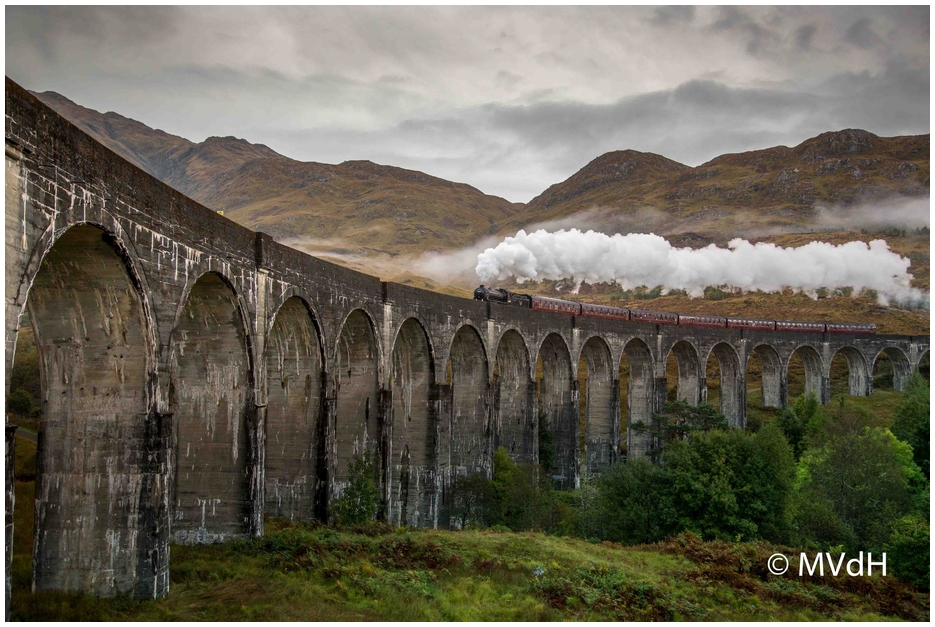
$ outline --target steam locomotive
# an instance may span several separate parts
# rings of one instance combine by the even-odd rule
[[[682,314],[590,304],[512,292],[505,289],[480,286],[474,290],[474,300],[493,302],[539,310],[550,311],[578,316],[587,316],[663,324],[756,330],[826,333],[876,334],[876,324],[783,321],[690,314]]]

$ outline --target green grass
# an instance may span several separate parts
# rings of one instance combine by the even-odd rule
[[[927,619],[929,598],[895,581],[878,579],[851,591],[848,581],[827,579],[803,582],[795,578],[775,578],[765,572],[765,558],[776,548],[761,544],[705,543],[690,535],[652,546],[627,547],[535,533],[463,532],[399,529],[379,525],[350,529],[270,522],[265,537],[222,545],[190,547],[172,546],[171,591],[167,598],[153,601],[105,600],[63,593],[30,593],[22,580],[16,579],[12,600],[13,620],[384,620],[401,621],[476,620],[878,620],[886,618]]]

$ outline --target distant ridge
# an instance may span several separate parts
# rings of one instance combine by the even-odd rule
[[[564,181],[551,186],[525,205],[485,194],[469,185],[447,181],[421,172],[360,160],[333,165],[292,160],[263,145],[232,137],[211,137],[198,144],[112,112],[100,114],[51,91],[36,96],[108,147],[171,186],[248,227],[263,230],[278,238],[310,241],[342,253],[408,255],[467,246],[488,235],[505,235],[543,223],[555,226],[585,226],[610,232],[651,231],[683,239],[688,245],[703,245],[711,240],[801,224],[813,218],[819,206],[841,207],[899,197],[926,197],[929,193],[929,135],[884,138],[857,128],[825,133],[790,148],[783,146],[720,156],[694,168],[656,154],[626,149],[600,155]]]

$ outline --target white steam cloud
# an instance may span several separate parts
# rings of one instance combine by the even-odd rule
[[[874,240],[868,244],[858,241],[837,245],[815,241],[797,248],[785,248],[769,243],[754,244],[739,238],[730,241],[727,248],[719,248],[713,244],[701,249],[675,248],[665,238],[652,234],[607,235],[597,232],[572,229],[553,232],[541,230],[528,234],[523,230],[478,255],[475,272],[483,283],[515,277],[517,281],[573,279],[578,283],[615,282],[624,289],[661,286],[666,290],[681,289],[696,297],[702,296],[707,286],[723,286],[748,291],[779,292],[786,288],[811,294],[820,288],[832,289],[850,287],[857,293],[864,289],[875,289],[882,304],[899,303],[928,309],[929,293],[910,287],[909,260],[891,251],[884,240]]]

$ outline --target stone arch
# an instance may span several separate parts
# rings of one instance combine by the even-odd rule
[[[727,419],[730,426],[744,429],[746,425],[746,396],[744,370],[741,366],[740,359],[734,347],[725,342],[720,342],[711,349],[706,360],[706,364],[712,355],[716,358],[718,366],[720,386],[719,401],[719,410]]]
[[[575,395],[575,383],[570,354],[564,339],[558,333],[551,333],[543,340],[538,352],[541,361],[542,377],[539,383],[539,420],[545,420],[545,428],[553,435],[555,450],[555,466],[552,470],[552,476],[560,490],[577,488],[578,478],[577,466],[579,442],[579,420]]]
[[[798,356],[802,363],[804,368],[804,393],[807,395],[813,395],[821,401],[823,400],[822,389],[822,385],[823,367],[821,355],[815,348],[808,344],[804,344],[797,347],[786,362],[784,370],[787,381],[789,376],[791,364],[794,356]],[[791,390],[787,390],[787,394],[791,394]]]
[[[621,391],[621,395],[625,394],[626,404],[621,403],[622,421],[627,432],[627,458],[636,458],[644,456],[651,447],[652,443],[647,435],[639,433],[632,426],[638,424],[650,424],[653,410],[654,388],[654,367],[651,349],[645,342],[638,338],[633,338],[626,344],[622,353],[619,367],[621,388],[626,385],[626,392]],[[626,359],[627,372],[624,374],[624,359]]]
[[[525,342],[520,334],[515,330],[508,330],[500,338],[497,349],[494,378],[494,403],[497,429],[496,446],[503,446],[515,462],[528,464],[535,463],[537,459],[535,409],[535,388],[530,376],[529,356]]]
[[[302,521],[324,516],[320,506],[322,489],[326,478],[321,460],[325,438],[321,398],[323,362],[320,328],[306,301],[293,295],[280,306],[273,319],[266,346],[267,397],[265,451],[265,510],[269,516]]]
[[[677,393],[676,398],[687,402],[692,405],[697,405],[702,399],[702,389],[701,382],[702,372],[696,348],[689,341],[681,340],[673,345],[669,353],[675,357],[678,368]]]
[[[866,359],[862,353],[857,349],[851,346],[845,346],[834,352],[828,366],[829,387],[830,385],[831,371],[836,358],[839,354],[844,357],[847,365],[848,373],[848,394],[852,396],[868,396],[870,393],[871,377],[870,376],[871,372]]]
[[[388,480],[389,504],[389,519],[392,524],[435,527],[436,517],[435,496],[437,492],[436,480],[437,466],[437,394],[435,388],[435,368],[428,335],[420,322],[414,318],[407,318],[400,327],[393,346],[391,381],[392,408],[388,456],[390,470]]]
[[[930,356],[928,347],[926,347],[919,356],[918,362],[916,364],[914,369],[919,372],[921,376],[926,379],[926,381],[930,380]]]
[[[216,542],[250,533],[255,514],[251,498],[251,463],[255,458],[255,406],[253,402],[253,370],[250,358],[249,339],[237,295],[227,281],[216,272],[206,272],[191,285],[173,334],[171,363],[170,404],[173,413],[176,463],[172,536],[177,543]]]
[[[452,341],[449,353],[449,370],[447,377],[451,390],[450,463],[454,475],[461,475],[479,472],[490,475],[491,455],[489,450],[487,417],[488,405],[488,362],[481,336],[473,326],[464,323],[457,331]]]
[[[357,457],[373,456],[377,461],[377,469],[381,466],[379,462],[382,418],[380,409],[378,355],[377,341],[372,320],[363,309],[354,309],[346,317],[339,332],[335,354],[334,374],[335,384],[334,445],[333,479],[330,497],[339,497],[347,485],[351,463]]]
[[[616,458],[619,436],[619,386],[615,386],[615,370],[611,352],[606,342],[598,336],[593,336],[586,341],[581,351],[578,367],[579,395],[580,414],[579,427],[583,434],[585,471],[590,474],[599,474],[611,466]]]
[[[911,367],[908,356],[898,347],[886,347],[879,351],[873,359],[873,364],[870,373],[874,373],[880,359],[881,355],[885,355],[890,363],[892,368],[893,380],[893,391],[903,391],[911,376]]]
[[[782,361],[776,349],[768,344],[757,344],[748,356],[746,372],[749,373],[751,357],[755,355],[761,367],[761,387],[760,394],[762,406],[779,408],[783,406],[785,377],[783,376]]]
[[[158,420],[152,409],[151,371],[154,367],[154,331],[137,274],[120,240],[98,226],[72,226],[55,241],[38,265],[26,296],[26,306],[36,339],[39,358],[43,419],[39,425],[33,581],[36,590],[68,590],[109,597],[167,584],[167,555],[160,555],[156,518],[165,516],[166,500],[152,490],[161,478],[159,464],[149,462],[164,452],[147,437]]]

